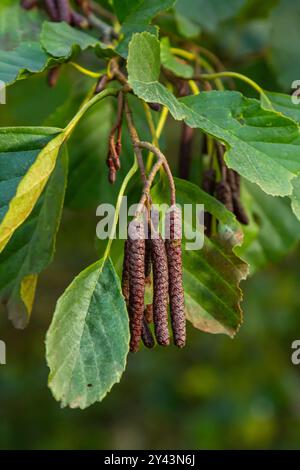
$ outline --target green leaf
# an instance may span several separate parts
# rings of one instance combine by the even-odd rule
[[[140,98],[148,102],[157,102],[166,105],[175,119],[183,119],[185,115],[185,111],[182,106],[172,93],[168,89],[158,82],[160,69],[160,44],[155,36],[146,32],[135,34],[130,42],[127,64],[128,74],[128,80],[133,89],[135,94]]]
[[[8,85],[14,83],[16,80],[25,78],[34,73],[41,72],[57,62],[57,61],[47,55],[38,42],[24,42],[18,46],[14,51],[0,51],[0,80]]]
[[[201,27],[194,22],[194,21],[190,20],[176,11],[175,12],[175,19],[179,33],[183,36],[187,38],[194,38],[201,34]]]
[[[199,24],[204,29],[211,32],[215,31],[219,23],[236,15],[246,3],[247,0],[178,0],[176,4],[176,11],[190,20]]]
[[[129,334],[128,317],[118,278],[110,259],[104,263],[100,260],[83,271],[73,281],[58,301],[52,322],[47,334],[46,345],[46,354],[48,365],[50,369],[49,385],[55,398],[64,406],[85,408],[97,401],[101,401],[110,390],[115,383],[119,382],[126,365],[126,359],[129,348]]]
[[[71,26],[64,22],[44,22],[40,38],[41,44],[47,53],[55,57],[67,59],[70,58],[72,54],[82,50],[82,51],[90,47],[97,48],[95,50],[112,51],[111,47],[103,44],[96,38],[86,33],[71,27]]]
[[[203,249],[193,250],[186,250],[187,239],[183,238],[183,264],[185,301],[187,318],[198,329],[212,333],[223,333],[233,336],[237,331],[242,321],[242,314],[240,306],[242,295],[239,285],[240,281],[246,278],[248,271],[248,265],[236,256],[234,250],[242,243],[243,235],[239,225],[232,214],[226,210],[224,206],[215,199],[190,182],[175,178],[176,190],[176,200],[180,205],[189,204],[193,207],[197,204],[204,204],[205,210],[214,215],[220,223],[218,234],[210,238],[205,237]],[[165,179],[154,187],[151,193],[154,203],[167,203],[169,199],[168,186]]]
[[[238,254],[250,264],[251,270],[253,272],[263,268],[269,264],[277,262],[291,251],[299,241],[300,237],[300,223],[296,218],[291,209],[288,199],[269,196],[262,192],[257,186],[247,182],[242,193],[242,198],[243,204],[246,208],[251,220],[249,226],[243,227],[245,237],[243,245],[236,250]]]
[[[278,81],[285,90],[290,90],[293,81],[299,79],[300,73],[300,66],[298,45],[299,41],[300,4],[299,0],[280,0],[279,4],[273,11],[271,18],[271,36],[270,41],[271,45],[270,58],[272,64],[276,72]]]
[[[140,7],[143,2],[143,0],[113,0],[113,6],[119,20],[121,24],[122,23],[124,22],[125,18],[131,14]]]
[[[53,128],[25,127],[15,128],[0,128],[0,167],[1,181],[0,224],[0,252],[2,251],[15,231],[26,219],[30,214],[43,190],[55,166],[58,153],[65,138],[64,133],[59,129]]]
[[[67,152],[63,151],[57,161],[56,166],[43,193],[40,197],[33,211],[24,224],[16,231],[0,256],[0,297],[7,305],[9,317],[17,328],[22,328],[27,325],[31,313],[37,279],[39,274],[49,265],[53,258],[56,236],[60,221],[64,198],[67,174]]]
[[[181,60],[175,57],[172,53],[170,49],[170,44],[168,38],[164,38],[161,40],[160,51],[161,62],[163,66],[174,73],[175,75],[186,78],[190,78],[194,75],[194,71],[192,67]],[[157,74],[155,78],[157,80]]]
[[[292,180],[300,170],[300,161],[298,157],[300,145],[300,136],[298,126],[291,120],[277,113],[262,109],[257,100],[245,98],[238,92],[209,92],[180,100],[188,109],[185,120],[189,126],[199,128],[226,143],[229,148],[225,156],[226,161],[229,167],[234,169],[248,180],[257,184],[268,194],[281,196],[292,195]]]
[[[22,43],[26,41],[38,41],[41,25],[46,16],[42,9],[34,9],[25,12],[24,10],[16,0],[1,0],[0,9],[0,42],[2,51],[15,49],[17,47]]]
[[[121,29],[121,33],[123,34],[123,39],[117,48],[119,54],[125,57],[127,56],[127,48],[133,34],[135,33],[147,31],[157,35],[158,31],[156,27],[149,25],[153,18],[160,13],[169,9],[175,4],[176,0],[143,0],[136,5],[136,8],[127,15]]]
[[[287,94],[272,92],[265,92],[271,102],[273,107],[275,110],[292,119],[300,126],[300,106],[294,103],[293,104],[292,96]],[[297,96],[296,99],[300,99]]]

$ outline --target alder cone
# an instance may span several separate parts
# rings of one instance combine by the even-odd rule
[[[175,207],[169,214],[167,223],[168,227],[166,232],[169,238],[166,239],[165,243],[167,255],[169,276],[169,291],[170,307],[172,331],[175,345],[181,348],[185,346],[186,338],[186,323],[184,307],[184,295],[182,273],[182,259],[181,236],[181,215],[179,210]]]
[[[127,243],[127,247],[129,254],[129,313],[131,337],[130,342],[130,350],[135,353],[138,349],[141,338],[144,313],[145,274],[145,243],[143,222],[135,221],[130,224],[135,230],[134,239],[130,234]]]
[[[164,242],[161,236],[159,235],[151,240],[151,249],[153,272],[153,318],[155,334],[158,344],[165,346],[169,345],[170,342],[168,324],[168,264],[166,250]]]

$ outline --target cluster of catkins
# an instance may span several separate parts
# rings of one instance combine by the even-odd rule
[[[173,206],[167,216],[166,238],[165,242],[157,231],[149,227],[146,235],[144,220],[135,218],[129,225],[128,238],[125,243],[122,282],[122,290],[128,309],[131,335],[130,344],[130,350],[134,352],[138,351],[141,339],[146,347],[151,348],[156,344],[150,325],[154,324],[154,333],[157,343],[162,346],[167,346],[171,343],[168,323],[168,307],[170,303],[170,313],[174,344],[180,348],[184,347],[186,339],[186,324],[184,308],[184,295],[182,277],[181,226],[181,212]],[[145,284],[151,284],[151,270],[153,279],[153,297],[152,304],[145,305]]]
[[[208,169],[204,172],[202,188],[208,193],[215,196],[219,201],[223,203],[227,210],[233,213],[241,224],[245,225],[249,225],[249,219],[242,204],[240,197],[240,175],[233,170],[226,167],[223,158],[223,150],[221,147],[220,164],[220,168],[222,175],[221,181],[217,181],[215,169],[211,168]],[[212,217],[210,213],[205,213],[205,220],[206,234],[210,236],[211,226],[211,221]]]
[[[31,9],[39,6],[45,9],[49,17],[53,21],[64,21],[74,26],[78,26],[81,28],[89,28],[89,22],[87,18],[72,8],[70,4],[69,0],[46,0],[42,1],[38,0],[21,0],[21,4],[23,8],[27,9]],[[89,3],[85,0],[78,0],[77,3],[85,12],[90,7]]]

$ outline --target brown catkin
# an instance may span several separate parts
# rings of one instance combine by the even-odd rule
[[[144,314],[146,319],[147,323],[152,323],[153,321],[153,304],[147,304],[145,310]]]
[[[153,348],[155,344],[154,338],[152,333],[146,320],[145,315],[143,319],[142,334],[142,340],[144,345],[148,348]]]
[[[145,242],[145,282],[147,285],[151,285],[151,272],[152,268],[151,253],[151,239],[147,238]]]
[[[249,223],[249,219],[241,202],[240,197],[240,176],[234,170],[228,169],[227,172],[227,178],[228,182],[230,185],[232,192],[233,211],[238,221],[244,225],[248,225]]]
[[[129,255],[128,246],[128,242],[126,239],[124,246],[123,270],[122,273],[122,291],[125,301],[128,307],[129,301]]]
[[[48,86],[52,88],[55,87],[58,81],[60,73],[60,68],[61,67],[57,66],[48,71],[47,79],[48,85]]]
[[[178,208],[173,208],[168,215],[166,231],[166,239],[165,243],[168,261],[169,281],[169,289],[170,307],[172,331],[175,345],[181,348],[185,346],[186,338],[186,323],[184,307],[184,295],[182,273],[182,260],[181,237],[181,214]]]
[[[129,224],[129,235],[127,243],[127,247],[129,254],[129,312],[131,336],[130,343],[130,351],[135,352],[138,350],[141,337],[144,313],[145,274],[145,238],[143,221],[135,220]]]
[[[158,344],[165,346],[169,345],[170,340],[169,336],[168,321],[168,264],[166,250],[164,242],[162,238],[159,234],[155,234],[151,241],[151,249],[153,273],[153,318],[155,334]]]
[[[71,10],[69,2],[69,0],[56,0],[59,18],[60,21],[66,21],[64,22],[70,23],[71,21]]]
[[[215,170],[211,168],[204,171],[202,185],[202,189],[206,192],[211,195],[214,193],[216,182],[216,174]],[[211,234],[212,219],[212,215],[208,212],[204,212],[204,217],[205,235],[209,237]]]
[[[35,7],[36,5],[37,7],[37,0],[21,0],[21,6],[25,9],[29,10]]]
[[[233,212],[233,207],[232,194],[231,189],[229,185],[226,181],[222,181],[216,184],[215,193],[217,199],[224,204],[224,205],[229,211]]]
[[[52,21],[59,21],[59,15],[56,2],[54,1],[56,0],[45,0],[45,8],[49,16]]]

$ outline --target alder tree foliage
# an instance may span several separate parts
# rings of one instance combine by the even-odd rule
[[[38,127],[0,127],[0,295],[12,324],[22,329],[29,323],[39,274],[52,262],[63,208],[97,207],[99,203],[112,202],[117,207],[109,240],[97,241],[98,260],[79,273],[58,300],[46,341],[46,358],[50,370],[49,385],[55,398],[64,406],[84,408],[103,399],[124,372],[129,351],[171,345],[181,348],[186,344],[186,320],[199,330],[209,333],[223,333],[233,337],[242,324],[242,292],[240,284],[249,274],[282,257],[295,245],[300,235],[300,108],[291,100],[290,88],[297,71],[295,64],[297,57],[282,43],[276,27],[283,13],[295,8],[299,14],[299,2],[242,0],[223,1],[201,0],[3,0],[0,6],[0,80],[9,87],[36,74],[43,74],[50,87],[55,87],[71,69],[76,79],[58,110]],[[268,63],[277,74],[281,92],[267,91],[237,68],[222,40],[227,37],[226,22],[238,17],[250,29],[253,22],[270,15],[273,19]],[[203,249],[187,250],[178,207],[185,204],[205,204]],[[112,238],[117,231],[121,200],[125,194],[138,206],[129,224],[127,242]],[[162,215],[159,227],[143,223],[142,214],[149,214],[154,203],[170,204],[172,210]],[[170,238],[163,237],[165,226],[169,226]],[[166,138],[171,135],[172,145],[166,146]],[[293,36],[294,25],[285,34]],[[139,237],[132,237],[131,227]]]

